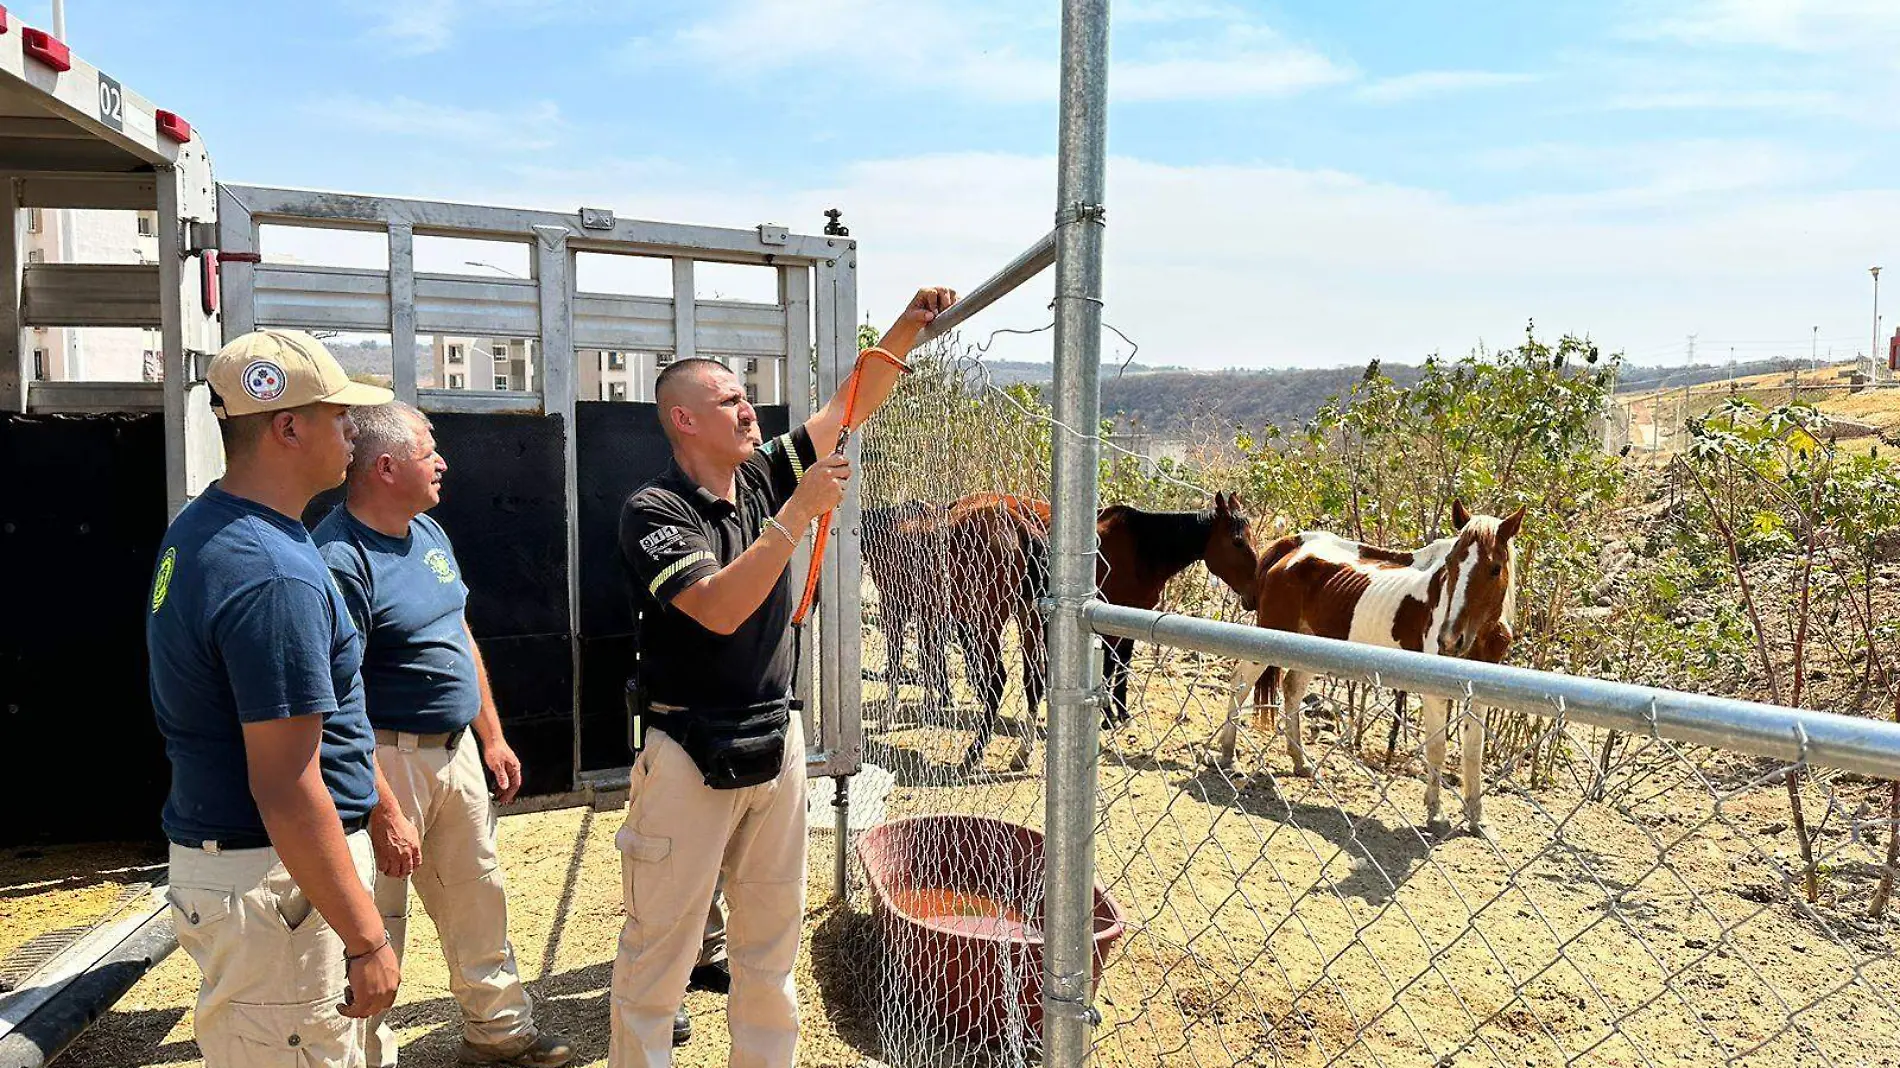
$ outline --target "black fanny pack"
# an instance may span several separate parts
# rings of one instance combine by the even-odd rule
[[[759,785],[776,778],[783,766],[785,747],[791,715],[801,711],[801,702],[794,699],[780,699],[754,705],[730,708],[648,713],[646,726],[662,730],[686,751],[701,772],[707,786],[726,791]]]

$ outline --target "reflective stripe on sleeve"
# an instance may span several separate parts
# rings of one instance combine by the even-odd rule
[[[710,551],[699,551],[680,558],[663,569],[650,584],[649,589],[650,596],[657,598],[660,587],[674,576],[691,565],[702,561],[715,562],[715,558]]]
[[[777,440],[782,442],[795,476],[795,482],[801,482],[805,469],[791,436],[788,432]]]

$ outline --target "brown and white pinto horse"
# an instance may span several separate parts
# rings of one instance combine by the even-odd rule
[[[1282,538],[1261,554],[1255,593],[1256,622],[1261,627],[1455,657],[1495,660],[1509,647],[1514,604],[1515,540],[1525,516],[1522,508],[1504,519],[1468,513],[1461,502],[1453,503],[1453,520],[1458,532],[1409,553],[1349,541],[1325,532],[1307,532]],[[1301,709],[1312,674],[1244,661],[1236,667],[1230,717],[1216,736],[1209,762],[1229,767],[1234,759],[1238,712],[1250,687],[1255,690],[1256,726],[1270,730],[1272,697],[1277,687],[1294,775],[1308,774],[1310,767],[1304,745]],[[1451,699],[1424,697],[1427,819],[1434,830],[1444,827],[1440,795]],[[1482,730],[1475,716],[1465,717],[1461,739],[1466,817],[1475,830],[1478,821],[1482,766]]]

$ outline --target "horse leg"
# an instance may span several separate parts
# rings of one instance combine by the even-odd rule
[[[1426,694],[1421,700],[1425,741],[1425,803],[1428,829],[1434,834],[1447,835],[1450,829],[1442,814],[1441,788],[1447,745],[1447,735],[1451,700]]]
[[[1282,716],[1286,732],[1288,753],[1292,764],[1292,774],[1301,778],[1314,773],[1303,740],[1303,705],[1314,676],[1309,672],[1284,670],[1280,697],[1282,704]]]
[[[965,635],[965,656],[972,687],[976,691],[981,708],[980,719],[975,737],[961,764],[961,770],[967,774],[980,767],[985,750],[993,733],[1006,681],[1001,648],[1001,623],[994,627],[980,626]]]
[[[1233,765],[1236,751],[1238,721],[1241,709],[1246,705],[1248,696],[1267,667],[1261,663],[1241,660],[1237,662],[1232,676],[1228,714],[1210,743],[1203,760],[1206,766],[1225,769]]]
[[[885,672],[888,704],[894,709],[899,703],[899,691],[903,675],[902,669],[905,631],[909,623],[908,609],[898,608],[894,604],[884,610],[883,624],[887,648],[887,660]]]
[[[1383,766],[1389,770],[1394,759],[1397,741],[1404,722],[1407,699],[1406,691],[1396,691],[1393,718],[1389,731]]]
[[[1019,637],[1022,648],[1025,711],[1019,748],[1009,763],[1010,771],[1023,771],[1029,768],[1035,740],[1038,735],[1038,710],[1043,701],[1047,672],[1046,640],[1042,615],[1032,605],[1019,606],[1017,614]]]
[[[917,621],[920,669],[926,702],[935,699],[946,709],[952,702],[947,660],[947,650],[950,628],[943,615],[926,610],[919,613]]]
[[[1115,637],[1104,639],[1106,656],[1107,690],[1109,694],[1109,704],[1104,710],[1102,725],[1104,729],[1111,729],[1117,725],[1128,721],[1127,700],[1133,639]]]
[[[1460,702],[1461,716],[1461,770],[1465,820],[1468,828],[1474,834],[1481,834],[1483,760],[1485,739],[1484,722],[1478,708],[1469,701]]]

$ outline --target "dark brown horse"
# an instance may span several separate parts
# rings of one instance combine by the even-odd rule
[[[1210,572],[1251,605],[1258,560],[1249,537],[1248,521],[1237,494],[1217,493],[1212,506],[1197,512],[1149,512],[1124,504],[1111,504],[1099,512],[1097,584],[1101,598],[1111,604],[1151,610],[1159,606],[1166,584],[1195,562],[1204,560]],[[1127,720],[1127,691],[1133,639],[1105,637],[1107,682],[1111,701],[1104,711],[1104,727]]]
[[[960,766],[966,773],[978,767],[993,731],[1007,680],[1003,654],[1003,633],[1008,620],[1015,618],[1022,652],[1025,715],[1021,746],[1009,765],[1013,771],[1027,767],[1034,740],[1036,711],[1043,695],[1045,667],[1043,617],[1036,604],[1048,582],[1049,505],[1035,498],[978,492],[949,504],[943,522],[949,585],[948,614],[963,649],[968,676],[983,709],[977,733]]]
[[[901,679],[906,632],[914,622],[917,629],[922,680],[927,694],[947,706],[950,694],[944,649],[949,634],[947,574],[948,569],[943,507],[914,499],[866,510],[863,515],[863,562],[878,594],[878,625],[887,642],[886,675],[893,696]]]
[[[968,496],[941,508],[914,500],[866,511],[864,524],[866,568],[879,595],[879,624],[887,642],[887,678],[900,679],[905,635],[913,620],[918,630],[920,671],[927,695],[950,701],[944,641],[953,630],[964,649],[967,673],[982,706],[982,721],[963,767],[973,769],[992,735],[1006,679],[1001,643],[1008,620],[1016,618],[1023,651],[1026,705],[1022,745],[1010,767],[1026,767],[1043,683],[1042,617],[1035,604],[1047,585],[1048,505],[1037,499],[986,493]],[[1158,606],[1166,583],[1196,561],[1205,561],[1212,572],[1249,602],[1257,564],[1239,497],[1221,492],[1210,507],[1198,512],[1152,513],[1129,505],[1113,504],[1099,512],[1097,584],[1101,596],[1110,603],[1148,609]],[[1103,725],[1124,719],[1131,640],[1109,639],[1107,671],[1112,703]]]

